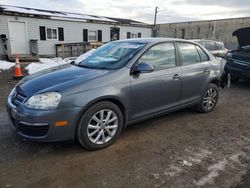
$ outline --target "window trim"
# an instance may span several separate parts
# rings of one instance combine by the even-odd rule
[[[197,64],[211,61],[210,57],[204,50],[201,46],[191,42],[185,41],[178,41],[174,42],[176,43],[176,49],[178,53],[178,56],[179,66],[184,67],[186,66],[197,65]],[[194,45],[197,52],[200,58],[200,62],[199,62],[192,64],[187,65],[183,65],[183,62],[180,49],[178,44],[179,44],[182,43]],[[196,47],[196,46],[200,47],[201,50],[207,55],[208,59],[208,61],[201,61],[201,57]]]
[[[177,41],[161,41],[163,42],[159,42],[151,45],[147,47],[144,51],[134,62],[130,69],[130,75],[133,75],[133,73],[135,69],[136,65],[140,64],[139,63],[138,61],[148,50],[157,45],[167,43],[172,43],[174,47],[175,51],[175,67],[171,67],[173,68],[177,68],[176,67],[180,66],[179,61],[178,53],[176,44],[174,43]],[[168,70],[172,68],[167,68],[169,69],[155,70],[152,72],[159,71]]]
[[[201,47],[197,45],[195,45],[197,51],[200,57],[201,61],[201,63],[211,61],[210,57],[209,56],[202,48],[203,47]],[[202,61],[201,56],[197,48],[200,48],[201,49],[204,54],[205,52],[205,56],[206,55],[208,60],[206,61]]]
[[[47,40],[58,40],[59,37],[58,36],[58,28],[48,27],[46,27],[46,41]],[[56,37],[58,38],[55,38],[57,39],[53,38],[53,34],[51,35],[52,37],[51,39],[49,38],[48,37],[48,30],[47,29],[51,29],[52,32],[52,34],[54,29],[55,30],[57,31]]]

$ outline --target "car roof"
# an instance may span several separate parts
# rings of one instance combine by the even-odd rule
[[[214,40],[204,39],[189,39],[187,40],[197,42],[202,41],[207,42],[205,41],[211,42],[215,42],[222,43],[224,42]]]
[[[188,40],[183,39],[171,38],[155,38],[151,37],[153,38],[141,38],[127,39],[116,41],[119,42],[127,41],[136,42],[141,42],[152,43],[167,42],[193,42]]]

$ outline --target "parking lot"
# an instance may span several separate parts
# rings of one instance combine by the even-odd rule
[[[228,187],[247,188],[250,184],[250,97],[250,82],[242,81],[234,85],[229,89],[222,89],[219,103],[214,111],[208,114],[199,114],[187,109],[137,124],[126,129],[116,143],[106,149],[93,152],[88,152],[75,143],[36,143],[23,141],[14,134],[9,125],[5,105],[5,99],[16,82],[11,79],[10,71],[0,72],[0,90],[1,94],[0,109],[0,187],[180,187]]]

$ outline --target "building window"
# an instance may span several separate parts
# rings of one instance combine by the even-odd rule
[[[131,33],[130,37],[131,35],[131,38],[138,38],[138,37],[137,33]]]
[[[88,40],[91,41],[97,41],[97,31],[89,31],[88,34]]]
[[[58,34],[57,29],[51,28],[47,28],[47,39],[56,39],[54,40],[58,39]]]

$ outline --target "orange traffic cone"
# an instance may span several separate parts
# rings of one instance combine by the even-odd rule
[[[16,63],[14,71],[14,75],[12,76],[16,79],[19,79],[23,77],[22,72],[20,66],[18,55],[16,55],[15,63]]]

